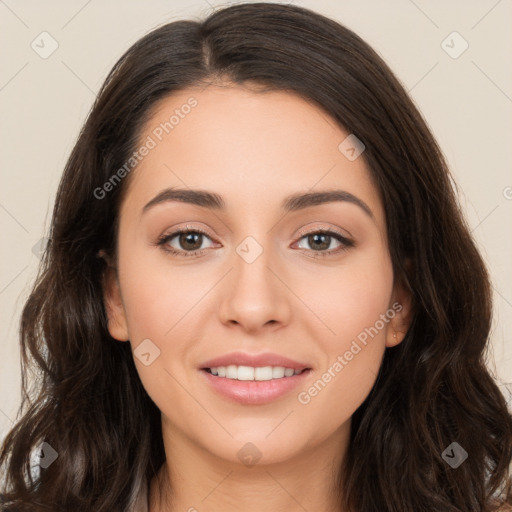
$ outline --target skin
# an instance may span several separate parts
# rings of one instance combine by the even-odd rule
[[[347,135],[324,110],[289,92],[260,92],[248,86],[220,84],[188,89],[161,101],[139,137],[143,141],[193,95],[199,104],[142,160],[132,174],[120,212],[117,264],[112,263],[103,283],[111,336],[120,341],[130,341],[133,351],[146,338],[160,349],[160,355],[148,366],[133,357],[143,385],[161,411],[166,463],[151,484],[151,512],[170,511],[332,511],[339,510],[330,479],[343,462],[349,440],[351,417],[374,385],[385,349],[401,342],[411,319],[410,296],[394,280],[389,252],[383,206],[362,157],[350,162],[337,148]],[[234,351],[273,352],[306,363],[313,369],[305,385],[266,405],[240,405],[219,395],[204,382],[198,368],[203,361]],[[314,384],[363,331],[374,324],[396,301],[403,307],[307,405],[299,402],[296,395]],[[285,214],[279,209],[283,199],[290,194],[342,188],[359,198],[373,211],[373,219],[354,203],[332,202]],[[207,190],[221,195],[228,206],[225,213],[177,201],[160,203],[142,214],[143,207],[166,187]],[[159,237],[187,226],[208,231],[191,249],[177,236],[166,244],[183,253],[199,246],[205,252],[189,257],[171,255],[156,243]],[[356,245],[335,253],[344,244],[329,237],[320,249],[299,231],[335,228]],[[252,236],[264,251],[253,263],[247,263],[235,250],[247,236]],[[250,441],[261,453],[261,459],[252,467],[245,466],[236,454]],[[329,250],[332,256],[313,257]]]

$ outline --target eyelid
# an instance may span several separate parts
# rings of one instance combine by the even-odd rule
[[[206,229],[196,226],[191,225],[187,224],[183,226],[182,225],[174,226],[168,230],[166,230],[163,234],[159,236],[159,239],[166,238],[171,236],[175,236],[184,232],[197,232],[205,235],[212,239],[211,235]]]
[[[343,238],[350,241],[354,238],[348,230],[344,230],[348,235],[343,234],[342,229],[329,225],[324,224],[322,225],[316,225],[310,228],[302,228],[298,231],[298,235],[302,237],[311,234],[319,232],[333,232],[337,234]]]

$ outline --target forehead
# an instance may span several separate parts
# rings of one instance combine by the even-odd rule
[[[318,106],[294,93],[283,91],[262,92],[243,86],[212,86],[191,88],[180,91],[160,101],[154,108],[150,118],[143,128],[139,138],[139,147],[149,140],[152,147],[142,159],[133,172],[125,202],[140,207],[165,188],[174,187],[210,190],[225,197],[228,209],[234,209],[280,205],[283,197],[298,192],[340,188],[359,197],[370,206],[379,222],[383,223],[383,212],[379,197],[363,158],[349,160],[338,147],[350,134],[336,123],[332,117]]]

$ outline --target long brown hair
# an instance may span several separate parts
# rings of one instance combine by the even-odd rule
[[[492,315],[489,277],[456,200],[446,161],[420,113],[383,60],[359,36],[336,22],[302,7],[269,3],[234,5],[212,14],[203,21],[180,21],[166,24],[140,39],[116,63],[101,89],[64,170],[56,198],[49,241],[34,288],[22,311],[21,332],[23,401],[17,421],[3,443],[0,459],[4,482],[0,495],[1,510],[110,512],[127,510],[165,461],[159,410],[142,387],[133,360],[130,344],[116,342],[108,333],[101,285],[104,263],[97,255],[101,249],[115,256],[119,208],[130,174],[100,199],[96,193],[133,154],[143,125],[157,102],[177,91],[222,77],[240,85],[249,80],[271,90],[293,91],[327,111],[347,132],[355,134],[367,146],[363,155],[384,205],[394,274],[412,291],[415,315],[403,343],[387,350],[374,389],[353,416],[350,445],[338,482],[340,506],[350,512],[495,511],[498,499],[512,504],[509,466],[512,459],[512,419],[504,398],[484,363]],[[30,456],[44,441],[58,453],[57,459],[33,478]],[[448,464],[442,453],[455,442],[467,452],[468,457],[457,469]],[[29,389],[28,369],[34,370],[33,387]]]

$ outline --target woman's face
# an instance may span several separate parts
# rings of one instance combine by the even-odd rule
[[[130,341],[138,373],[147,392],[162,412],[164,435],[177,436],[215,456],[238,463],[285,461],[332,439],[347,439],[351,416],[371,392],[386,347],[401,342],[410,301],[403,291],[394,286],[383,207],[357,144],[322,110],[293,94],[282,92],[261,93],[235,85],[188,89],[161,101],[140,137],[138,160],[120,211],[117,280],[110,276],[105,289],[110,331],[114,339]]]

